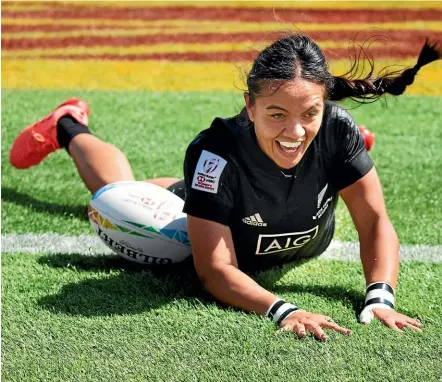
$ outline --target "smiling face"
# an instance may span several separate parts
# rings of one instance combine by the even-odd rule
[[[272,89],[264,90],[256,98],[252,105],[248,92],[244,94],[248,115],[254,126],[258,144],[264,153],[277,165],[283,169],[289,169],[297,165],[319,130],[323,116],[325,91],[324,86],[302,79],[298,78],[291,81],[284,82],[274,93]]]

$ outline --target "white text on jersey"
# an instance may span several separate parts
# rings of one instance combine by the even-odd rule
[[[289,250],[295,248],[299,248],[303,246],[316,237],[319,229],[318,225],[313,228],[309,230],[301,232],[296,232],[279,234],[275,234],[265,235],[263,234],[259,235],[255,255],[262,255]]]
[[[267,223],[264,223],[259,213],[257,213],[248,217],[243,218],[242,221],[246,224],[254,226],[263,226],[263,227],[267,226]]]

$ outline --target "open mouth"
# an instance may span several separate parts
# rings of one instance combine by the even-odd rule
[[[283,156],[292,158],[296,156],[301,150],[303,145],[303,141],[293,142],[288,142],[276,141],[276,144]]]

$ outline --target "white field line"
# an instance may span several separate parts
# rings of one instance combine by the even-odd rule
[[[54,234],[5,234],[1,236],[1,252],[8,253],[49,254],[79,254],[88,256],[105,255],[110,255],[114,254],[109,248],[105,246],[97,236],[85,235],[73,236]],[[442,262],[442,246],[410,245],[404,244],[400,246],[400,252],[401,260],[406,261]],[[359,244],[351,242],[342,242],[334,240],[324,254],[318,259],[354,261],[359,261]]]

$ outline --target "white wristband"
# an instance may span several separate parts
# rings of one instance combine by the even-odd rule
[[[389,309],[394,309],[394,290],[391,285],[385,282],[376,282],[368,285],[366,289],[365,306],[361,313],[359,317],[360,322],[366,324],[370,323],[374,319],[374,315],[372,310],[376,308]]]
[[[292,304],[288,303],[282,299],[278,298],[270,307],[267,311],[265,315],[266,317],[271,319],[275,323],[278,325],[290,314],[294,312],[299,310],[299,308]]]

